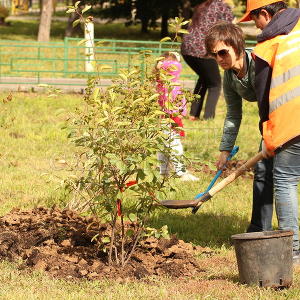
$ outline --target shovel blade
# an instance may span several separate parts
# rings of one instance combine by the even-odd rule
[[[197,200],[164,200],[166,201],[161,201],[160,204],[161,205],[168,208],[173,209],[177,209],[192,208],[196,207],[199,201]]]

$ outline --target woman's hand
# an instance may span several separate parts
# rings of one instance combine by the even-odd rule
[[[222,151],[221,150],[220,155],[216,163],[216,166],[218,170],[220,170],[224,168],[225,166],[226,168],[227,160],[228,155],[229,157],[230,151]]]

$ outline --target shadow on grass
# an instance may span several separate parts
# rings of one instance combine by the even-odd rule
[[[205,247],[206,246],[214,248],[224,247],[228,248],[232,245],[231,240],[231,235],[245,232],[249,223],[249,220],[240,216],[234,215],[227,215],[218,213],[202,212],[199,210],[197,214],[193,215],[189,209],[186,209],[184,213],[177,211],[166,211],[164,210],[159,212],[152,218],[151,223],[152,228],[153,227],[159,228],[167,224],[170,234],[175,234],[178,238],[191,243]]]
[[[237,274],[233,275],[232,273],[232,275],[226,274],[227,275],[223,274],[219,274],[221,275],[213,275],[209,277],[209,280],[223,280],[230,281],[234,283],[241,283],[239,277],[239,275]]]
[[[28,21],[11,21],[9,22],[10,26],[4,26],[0,27],[0,33],[1,39],[10,39],[9,37],[12,35],[24,36],[36,39],[38,31],[38,26],[39,25],[34,22]]]
[[[141,33],[140,25],[138,25],[127,27],[122,23],[110,23],[106,24],[95,24],[95,38],[108,39],[119,39],[124,40],[128,39],[133,40],[149,40],[160,41],[160,34],[158,30],[153,30],[145,34]],[[15,20],[9,21],[9,26],[0,26],[0,36],[2,39],[11,40],[9,39],[18,40],[29,39],[36,40],[38,32],[39,26],[39,21],[37,20],[19,19],[21,20]],[[67,24],[66,22],[58,21],[53,21],[51,25],[51,38],[63,40]],[[83,38],[83,33],[81,37]],[[80,37],[78,35],[75,37]]]

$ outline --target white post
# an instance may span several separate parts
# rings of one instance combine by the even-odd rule
[[[94,63],[93,65],[94,59],[94,24],[93,22],[89,22],[85,24],[85,41],[86,39],[85,46],[85,53],[86,57],[85,62],[85,71],[88,72],[93,72],[94,70]]]

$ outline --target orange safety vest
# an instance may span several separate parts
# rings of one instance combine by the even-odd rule
[[[280,35],[258,44],[254,49],[254,55],[267,62],[272,69],[272,73],[269,97],[269,120],[263,123],[263,137],[268,150],[273,151],[287,142],[300,134],[300,20],[288,35]]]

